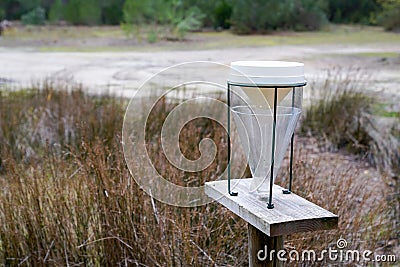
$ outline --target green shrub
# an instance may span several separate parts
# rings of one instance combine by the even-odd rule
[[[320,28],[326,20],[326,17],[324,11],[326,2],[323,0],[316,1],[304,0],[294,1],[296,0],[284,0],[280,1],[268,0],[234,0],[231,22],[235,33],[243,34],[256,33],[256,32],[263,33],[274,30],[281,29],[308,30],[316,30]]]
[[[327,4],[325,0],[303,0],[296,2],[295,9],[291,17],[293,20],[291,21],[289,17],[289,24],[292,29],[297,30],[317,30],[327,23],[326,11],[327,9]]]
[[[202,19],[205,17],[198,7],[194,6],[186,8],[183,2],[176,0],[166,1],[156,0],[144,1],[126,0],[123,10],[124,18],[122,25],[122,29],[129,35],[133,33],[138,33],[141,25],[146,23],[151,24],[155,28],[159,25],[167,26],[168,31],[172,36],[167,37],[170,39],[183,39],[188,31],[198,30],[202,25]],[[152,36],[150,39],[155,40]],[[149,34],[154,34],[154,31]]]
[[[55,1],[51,7],[49,13],[49,20],[52,24],[53,23],[57,22],[63,19],[63,5],[61,0],[55,0]]]
[[[122,8],[125,1],[123,0],[112,0],[114,1],[109,0],[103,5],[101,13],[102,13],[102,22],[103,24],[112,25],[118,25],[121,21],[123,17],[123,13]]]
[[[373,15],[380,10],[380,5],[377,0],[351,0],[353,1],[345,0],[328,0],[329,6],[327,14],[330,21],[337,23],[354,23],[373,24],[374,22]]]
[[[202,25],[201,21],[204,16],[201,12],[199,8],[195,7],[185,10],[178,6],[170,6],[171,10],[174,10],[167,17],[169,23],[173,30],[174,35],[180,40],[184,38],[187,32],[196,30],[200,29]]]
[[[147,35],[147,41],[150,43],[155,43],[157,42],[159,37],[158,36],[157,28],[151,28]]]
[[[45,24],[46,18],[45,14],[45,10],[40,6],[21,16],[21,23],[25,25],[41,25]]]
[[[228,4],[225,0],[219,1],[214,11],[215,20],[214,25],[215,29],[220,27],[224,29],[228,29],[231,25],[230,21],[232,13],[232,6]]]
[[[101,8],[100,4],[98,0],[87,0],[83,1],[79,0],[69,0],[65,8],[64,18],[69,22],[76,25],[95,25],[100,23],[101,19]]]
[[[383,10],[379,15],[378,19],[380,24],[384,26],[386,30],[393,31],[400,31],[400,1],[398,0],[382,0]]]
[[[0,21],[4,20],[5,18],[5,10],[2,8],[0,8]]]

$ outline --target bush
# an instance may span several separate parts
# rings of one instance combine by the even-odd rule
[[[400,31],[400,0],[382,0],[383,10],[378,19],[380,24],[384,26],[386,30],[393,31]]]
[[[143,1],[127,0],[124,5],[123,13],[124,15],[124,21],[122,24],[122,29],[129,35],[135,32],[139,34],[139,28],[141,24],[147,23],[152,24],[153,29],[160,25],[167,26],[168,33],[172,35],[167,38],[177,40],[183,39],[188,31],[192,31],[201,28],[204,15],[198,7],[194,6],[186,8],[183,2],[175,0],[167,1],[154,0],[148,1]],[[152,35],[158,31],[153,30],[149,33]],[[151,36],[150,40],[158,39]]]
[[[217,5],[214,12],[215,19],[214,26],[216,28],[228,29],[231,25],[230,21],[232,13],[232,8],[225,0],[221,0]]]
[[[188,32],[200,29],[202,25],[201,21],[204,16],[201,12],[199,8],[195,7],[189,8],[187,11],[178,6],[173,6],[169,8],[175,11],[170,13],[167,17],[168,23],[172,26],[174,35],[180,40],[182,40]]]
[[[101,16],[102,22],[103,24],[114,25],[118,25],[121,21],[123,17],[122,6],[123,8],[124,0],[115,0],[113,1],[109,1],[102,7]]]
[[[0,21],[4,20],[5,18],[5,13],[4,9],[0,8]]]
[[[42,7],[36,7],[36,8],[25,14],[21,17],[21,23],[25,25],[44,25],[46,20],[45,11]]]
[[[73,24],[78,25],[95,25],[100,23],[101,19],[101,8],[100,4],[98,0],[87,0],[83,1],[77,0],[69,0],[65,8],[64,16],[67,21]]]
[[[324,11],[326,0],[313,1],[307,0],[285,0],[281,1],[267,0],[258,0],[254,1],[250,0],[234,0],[231,22],[235,33],[243,34],[256,33],[263,33],[274,30],[281,29],[306,30],[316,30],[320,28],[326,20],[326,17]]]
[[[380,7],[379,0],[351,0],[353,1],[345,0],[328,0],[329,4],[329,8],[327,13],[329,20],[336,23],[354,23],[373,24],[376,22],[373,18],[375,13],[380,11]]]
[[[301,0],[295,4],[295,9],[292,16],[293,20],[289,22],[290,27],[296,30],[317,30],[327,23],[326,11],[327,9],[327,4],[325,0]]]
[[[49,21],[52,23],[58,22],[64,18],[63,13],[64,8],[61,0],[55,0],[55,1],[51,7],[49,13]]]

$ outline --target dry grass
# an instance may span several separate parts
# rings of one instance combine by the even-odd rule
[[[124,265],[129,266],[205,266],[221,265],[242,266],[247,265],[247,234],[245,222],[217,204],[194,208],[178,208],[165,205],[149,197],[135,183],[130,175],[123,158],[120,135],[125,104],[124,100],[107,96],[101,97],[88,96],[78,88],[59,88],[52,84],[47,83],[37,89],[13,92],[1,91],[0,99],[0,187],[4,190],[0,191],[0,265],[57,266],[61,265],[106,266]],[[341,236],[346,237],[352,247],[366,247],[373,250],[381,247],[396,235],[396,228],[393,224],[394,208],[386,197],[392,190],[382,183],[382,191],[376,192],[363,181],[364,187],[360,188],[358,167],[343,169],[343,161],[338,160],[335,168],[325,172],[323,157],[316,161],[310,157],[311,151],[297,152],[296,178],[295,187],[300,194],[341,216],[339,230],[312,234],[301,234],[290,237],[286,245],[301,248],[323,248]],[[199,120],[189,123],[181,135],[184,153],[198,155],[196,143],[203,137],[213,138],[219,148],[214,165],[226,166],[225,149],[222,128],[215,123]],[[156,135],[160,124],[174,105],[161,101],[152,114],[152,126],[147,129]],[[162,158],[159,167],[170,173],[174,183],[182,182],[181,175],[186,175],[168,165]],[[200,179],[206,179],[220,170],[209,168],[202,173]],[[148,140],[155,153],[159,144],[159,138]],[[191,182],[194,178],[188,176],[187,182]],[[135,175],[141,175],[139,168]]]
[[[246,248],[236,246],[237,242],[244,245],[246,237],[242,222],[226,210],[214,205],[189,209],[183,209],[164,205],[150,198],[136,185],[126,168],[122,152],[120,135],[122,127],[124,101],[109,97],[98,98],[85,95],[80,90],[56,91],[47,83],[44,89],[3,93],[1,97],[1,136],[1,167],[0,186],[4,189],[0,195],[0,262],[6,265],[16,265],[23,262],[30,265],[86,265],[107,266],[124,265],[167,266],[211,265],[215,262],[241,266],[247,259]],[[153,119],[153,128],[157,130],[157,125],[172,107],[165,104],[158,106]],[[194,138],[198,125],[190,125],[184,136],[192,132],[188,138]],[[180,173],[171,167],[163,168],[178,175],[171,175],[178,181]],[[203,176],[210,177],[209,169]]]
[[[399,209],[398,194],[399,185],[390,177],[381,174],[375,169],[366,166],[365,162],[359,161],[356,156],[344,152],[334,153],[325,151],[317,147],[313,138],[299,138],[295,155],[296,163],[294,178],[294,191],[314,203],[331,211],[339,216],[339,229],[321,232],[317,234],[295,234],[287,237],[286,242],[287,249],[296,249],[300,251],[307,249],[313,249],[319,252],[329,247],[336,248],[336,241],[340,238],[344,238],[348,243],[347,249],[356,249],[360,251],[370,250],[377,254],[398,254],[398,237]],[[283,167],[283,172],[277,182],[282,185],[287,185],[287,172]],[[311,263],[306,261],[301,265],[308,266],[324,266],[330,262],[323,261]],[[346,264],[353,266],[350,262]]]
[[[400,160],[399,141],[393,134],[395,123],[390,127],[386,125],[379,123],[379,118],[374,114],[376,107],[380,105],[379,100],[374,96],[365,93],[364,87],[368,87],[368,76],[358,70],[350,70],[345,71],[341,70],[335,70],[328,73],[328,78],[320,88],[315,86],[311,88],[314,98],[309,106],[305,109],[303,122],[300,131],[303,135],[311,135],[316,137],[330,150],[345,149],[366,159],[373,165],[381,170],[392,174],[392,170],[398,167]]]

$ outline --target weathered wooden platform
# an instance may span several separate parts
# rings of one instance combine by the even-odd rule
[[[262,232],[270,237],[287,235],[292,233],[322,230],[327,230],[337,227],[338,221],[338,216],[299,196],[293,193],[287,194],[282,193],[283,188],[274,184],[273,193],[273,199],[274,209],[267,209],[267,203],[268,199],[260,197],[248,192],[248,189],[252,179],[235,179],[230,181],[234,191],[238,192],[238,196],[230,196],[227,191],[227,180],[211,182],[206,183],[205,190],[207,195],[233,212]]]

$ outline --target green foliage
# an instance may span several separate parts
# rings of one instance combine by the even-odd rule
[[[101,19],[101,7],[99,4],[98,0],[86,0],[84,1],[80,1],[80,6],[79,11],[81,19],[81,23],[87,25],[95,25],[100,23]]]
[[[232,6],[228,4],[225,0],[219,1],[214,11],[215,20],[214,25],[215,29],[216,28],[220,27],[224,29],[228,29],[231,25],[230,23],[230,19],[232,14]]]
[[[147,41],[150,43],[154,43],[158,41],[159,37],[158,38],[158,33],[156,28],[151,28],[147,36]]]
[[[240,33],[265,32],[277,29],[312,30],[318,29],[323,25],[327,18],[331,21],[339,23],[359,23],[374,24],[378,21],[388,29],[396,29],[398,24],[399,5],[397,0],[319,0],[315,1],[307,0],[284,0],[280,1],[268,0],[219,0],[215,1],[201,0],[141,0],[70,0],[66,1],[58,0],[3,0],[0,4],[0,18],[13,19],[19,19],[23,15],[40,6],[49,14],[49,21],[54,22],[64,19],[73,24],[84,24],[88,25],[101,24],[131,24],[131,26],[124,25],[123,29],[134,28],[143,23],[155,25],[170,25],[172,28],[171,32],[179,39],[183,37],[187,31],[195,30],[201,27],[229,28],[233,23],[235,32]],[[175,14],[173,18],[168,14]],[[380,13],[382,7],[384,11]]]
[[[400,0],[381,0],[380,3],[381,3],[383,7],[383,11],[379,14],[378,21],[379,19],[380,24],[384,26],[386,30],[395,31],[400,31]]]
[[[294,12],[291,17],[292,19],[290,27],[296,30],[318,30],[322,26],[327,23],[326,11],[328,8],[328,3],[324,0],[303,0],[296,2],[296,3]]]
[[[156,32],[155,28],[159,25],[163,25],[168,27],[170,32],[174,35],[173,39],[183,39],[187,32],[199,29],[202,25],[203,14],[198,7],[194,6],[189,8],[185,8],[184,1],[172,0],[167,1],[157,0],[138,1],[136,0],[126,0],[123,10],[124,19],[122,25],[122,29],[129,35],[139,32],[139,28],[141,24],[152,24],[152,29],[149,34],[154,35]],[[158,38],[150,37],[148,39],[154,40]]]
[[[79,12],[80,2],[79,0],[69,0],[65,8],[65,11],[64,16],[66,20],[74,24],[79,24],[80,22],[80,16]]]
[[[329,0],[329,4],[328,15],[329,20],[336,23],[353,23],[374,24],[374,14],[380,10],[380,6],[377,0],[351,0],[353,1],[345,0]]]
[[[193,7],[197,7],[203,15],[204,13],[205,15],[201,20],[202,26],[205,27],[215,27],[216,20],[216,16],[215,11],[218,6],[221,2],[226,0],[217,0],[212,1],[208,0],[185,0],[180,2],[182,3],[184,9],[187,10]]]
[[[129,24],[136,24],[143,23],[146,16],[148,12],[148,8],[147,1],[127,0],[126,0],[123,7],[123,17],[124,23]]]
[[[3,20],[5,17],[5,10],[4,9],[0,7],[0,20]]]
[[[52,24],[53,23],[57,22],[63,19],[63,5],[61,0],[55,0],[55,1],[51,7],[49,13],[49,20]]]
[[[320,28],[326,20],[325,14],[324,12],[326,4],[324,0],[313,1],[307,0],[284,0],[280,1],[268,0],[233,0],[233,12],[231,20],[235,32],[241,34],[246,34],[258,32],[262,33],[273,30],[282,29],[309,30],[315,30]]]
[[[44,7],[46,6],[44,4],[45,0],[1,0],[0,3],[0,9],[4,9],[4,18],[10,20],[16,20],[21,19],[21,16],[27,13],[35,8],[39,6]]]
[[[123,17],[122,7],[123,7],[125,1],[123,0],[103,0],[102,11],[102,22],[103,24],[112,25],[118,25],[121,21]]]
[[[176,0],[178,1],[172,0],[167,7],[166,12],[166,23],[172,27],[172,31],[178,39],[183,39],[187,32],[197,30],[202,26],[201,20],[202,20],[204,16],[201,12],[199,8],[195,6],[188,9],[185,9],[182,4],[182,1]]]
[[[127,36],[132,37],[135,35],[137,38],[139,35],[139,29],[140,29],[138,25],[142,24],[146,22],[146,18],[150,15],[151,9],[149,8],[148,1],[126,0],[123,7],[123,21],[121,25],[122,30],[126,33]]]
[[[101,7],[99,4],[98,0],[87,0],[83,1],[79,0],[69,0],[65,8],[65,13],[64,15],[66,20],[74,24],[79,25],[92,25],[99,24],[101,20]]]
[[[188,31],[196,30],[203,27],[210,27],[227,29],[233,26],[233,31],[240,34],[257,33],[263,33],[278,29],[289,30],[317,30],[327,22],[344,23],[381,24],[388,30],[399,30],[400,7],[399,0],[294,0],[200,0],[0,0],[0,19],[16,20],[21,19],[23,15],[30,15],[24,17],[24,23],[30,20],[35,21],[34,17],[41,14],[29,13],[39,7],[43,8],[51,23],[63,20],[75,25],[122,24],[123,29],[130,35],[139,32],[142,24],[150,24],[153,32],[159,33],[160,26],[168,26],[171,39],[182,39]]]
[[[25,14],[21,17],[21,23],[25,25],[41,25],[45,24],[46,17],[45,16],[45,10],[41,7],[37,7]]]

